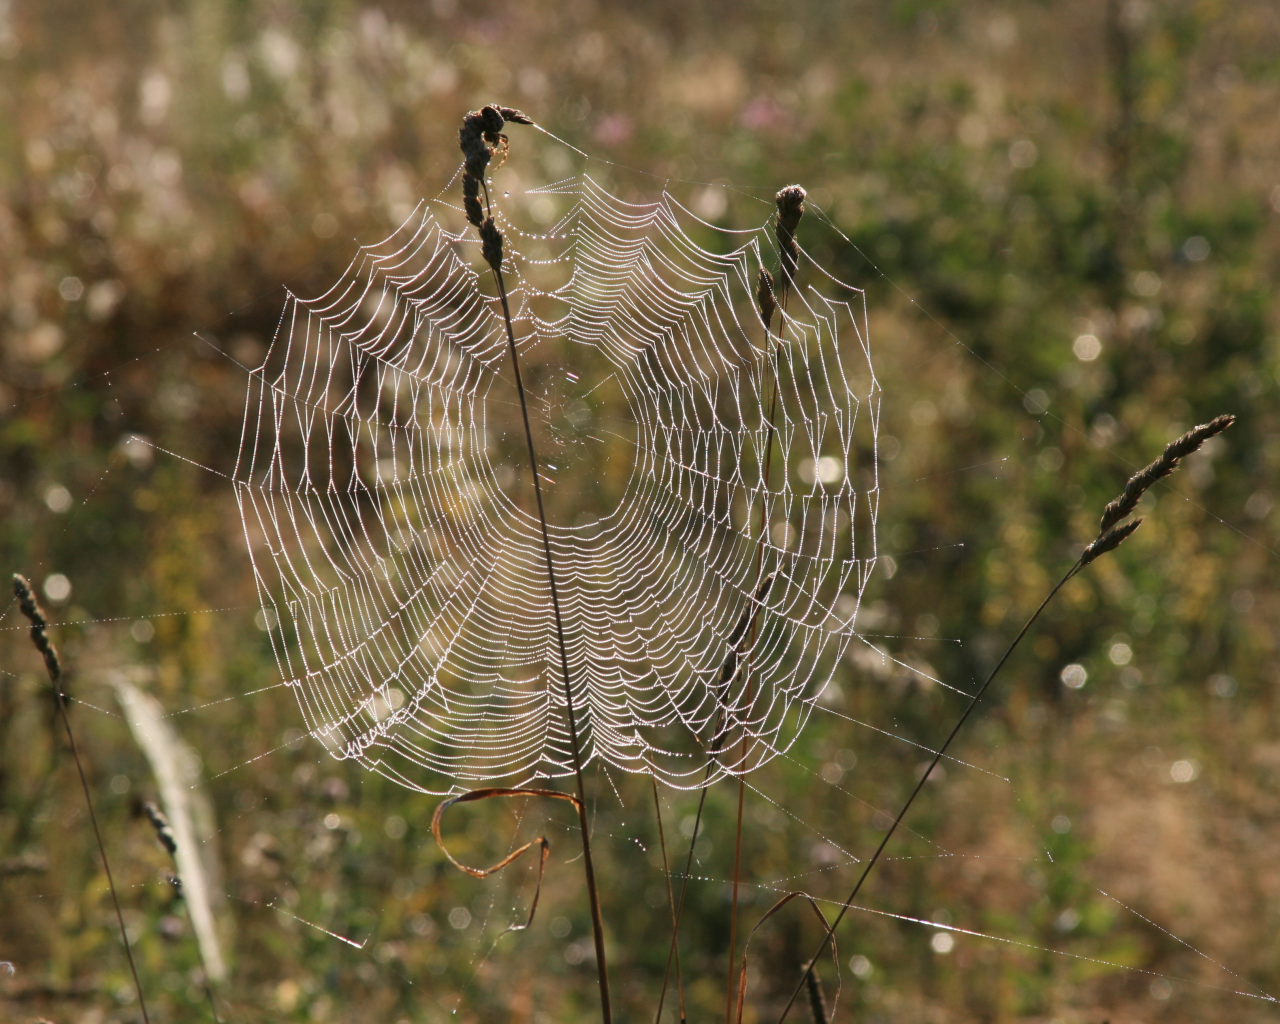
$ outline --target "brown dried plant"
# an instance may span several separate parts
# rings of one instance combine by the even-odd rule
[[[772,352],[770,360],[773,378],[768,425],[769,433],[763,469],[763,489],[767,491],[770,478],[778,396],[780,347],[773,339],[771,324],[775,309],[780,308],[785,321],[787,299],[793,286],[799,258],[799,248],[794,235],[804,214],[805,188],[795,183],[776,192],[775,234],[779,252],[778,279],[781,283],[781,295],[774,297],[775,280],[762,265],[756,295],[758,308]],[[731,1023],[734,1001],[734,969],[737,947],[738,903],[741,867],[742,828],[746,782],[740,775],[736,816],[730,917],[726,1004],[726,1024]],[[767,504],[762,498],[760,513],[756,573],[762,573],[764,541],[768,511]],[[744,729],[742,741],[745,755],[748,740]],[[750,700],[751,680],[747,678],[747,700]],[[754,622],[750,639],[754,640]]]
[[[1206,423],[1194,427],[1166,446],[1160,457],[1134,475],[1127,481],[1124,491],[1105,507],[1099,526],[1099,537],[1133,512],[1142,496],[1153,484],[1174,472],[1183,458],[1195,452],[1208,440],[1230,427],[1235,421],[1235,415],[1223,414]]]

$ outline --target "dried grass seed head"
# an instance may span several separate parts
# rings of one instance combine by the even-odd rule
[[[492,155],[492,148],[487,142],[486,135],[490,134],[485,113],[491,109],[486,107],[481,111],[474,111],[464,117],[463,124],[459,131],[459,144],[464,156],[465,173],[477,179],[481,179]]]
[[[503,258],[504,237],[493,221],[492,217],[487,217],[480,226],[479,231],[482,243],[482,253],[487,263],[496,271],[500,271]]]
[[[817,975],[816,969],[808,968],[805,976],[805,980],[808,992],[810,1011],[813,1024],[828,1024],[829,1016],[820,980]]]
[[[804,212],[805,190],[799,185],[791,185],[780,190],[776,195],[777,217],[775,232],[779,246],[781,287],[786,288],[792,283],[798,264],[799,251],[794,236]]]
[[[776,301],[774,295],[774,281],[772,276],[766,268],[761,267],[758,278],[758,285],[756,295],[757,304],[761,318],[766,330],[769,329],[776,307]]]
[[[468,173],[464,173],[463,180],[464,209],[468,222],[477,227],[483,223],[484,218],[483,209],[479,199],[480,193],[480,179]]]
[[[1080,557],[1079,563],[1082,568],[1090,563],[1101,555],[1115,549],[1137,530],[1144,520],[1138,519],[1122,525],[1114,527],[1100,536],[1087,546]]]
[[[484,174],[496,152],[501,151],[504,161],[508,148],[508,139],[500,132],[506,122],[529,125],[533,124],[532,119],[517,109],[495,105],[489,105],[467,114],[459,131],[459,144],[464,156],[463,189],[464,210],[468,221],[479,230],[484,258],[495,271],[500,270],[503,254],[503,236],[490,217],[486,217],[480,199]]]
[[[780,225],[793,232],[797,227],[804,212],[804,202],[807,196],[805,189],[797,184],[784,187],[776,195],[776,200]]]
[[[142,804],[142,812],[147,818],[154,830],[158,840],[170,855],[175,855],[177,851],[176,837],[166,816],[156,803],[148,801]]]
[[[505,150],[507,141],[501,130],[506,122],[528,125],[535,123],[527,115],[516,109],[491,104],[467,114],[459,131],[459,143],[464,155],[466,172],[480,180],[495,151],[501,148]]]
[[[61,678],[61,666],[55,649],[47,636],[47,622],[35,599],[34,593],[28,581],[20,573],[13,576],[13,591],[21,612],[30,624],[30,636],[34,645],[42,656],[48,673],[53,682],[58,683]]]
[[[1207,441],[1232,425],[1236,419],[1234,415],[1223,414],[1206,423],[1194,427],[1166,446],[1160,457],[1134,475],[1127,481],[1124,491],[1106,506],[1100,522],[1099,536],[1133,512],[1142,496],[1153,484],[1175,471],[1183,458],[1195,452]]]
[[[504,121],[524,125],[534,125],[533,119],[518,109],[506,107],[496,107]]]

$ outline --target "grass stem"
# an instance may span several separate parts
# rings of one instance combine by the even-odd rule
[[[672,937],[669,949],[657,1010],[655,1014],[655,1024],[660,1024],[671,972],[673,958],[678,959],[678,933],[689,882],[696,841],[698,836],[711,776],[715,761],[716,751],[713,751],[712,759],[707,766],[706,773],[700,795],[682,878],[680,897],[676,905],[673,920]],[[682,1006],[680,1021],[684,1024],[686,1018]],[[679,975],[679,967],[677,962],[677,975]]]
[[[678,955],[677,936],[690,876],[691,866],[712,774],[728,732],[725,697],[742,666],[741,656],[750,632],[754,626],[758,612],[771,588],[776,574],[770,574],[759,582],[753,600],[735,627],[729,639],[730,648],[722,667],[717,699],[720,709],[713,731],[710,752],[690,840],[680,898],[673,923],[673,932],[655,1021],[660,1022],[671,971],[672,957]]]
[[[564,685],[569,733],[576,783],[585,875],[589,899],[604,1024],[611,1024],[612,1017],[602,916],[592,854],[579,740],[571,682],[571,678],[548,526],[540,482],[536,455],[505,284],[500,264],[492,267],[500,298],[513,370],[519,398],[547,568],[560,664]],[[486,207],[490,206],[487,184],[485,189]]]
[[[864,868],[814,955],[806,967],[803,976],[791,994],[778,1020],[778,1024],[782,1024],[801,991],[805,989],[819,957],[824,954],[837,928],[847,913],[870,873],[876,865],[896,830],[922,790],[929,777],[970,717],[1000,671],[1047,606],[1058,593],[1084,566],[1078,558],[1060,581],[1056,584],[1024,624],[981,686],[974,695],[923,773]]]
[[[113,903],[122,941],[128,961],[144,1024],[150,1024],[144,996],[123,917],[122,911],[83,765],[70,722],[65,694],[62,685],[61,664],[53,647],[46,634],[47,622],[35,601],[33,592],[27,580],[16,573],[13,579],[13,589],[23,614],[31,624],[30,632],[33,643],[43,657],[49,677],[54,688],[57,705],[77,770],[91,823]]]
[[[767,497],[773,453],[777,405],[780,388],[779,373],[780,346],[772,331],[772,320],[775,307],[781,311],[780,332],[786,321],[786,304],[794,274],[795,259],[788,256],[782,199],[779,192],[779,215],[777,224],[780,246],[779,276],[781,287],[775,297],[774,282],[762,267],[760,287],[757,299],[770,356],[773,380],[767,427],[768,432],[761,484],[761,505],[756,557],[756,586],[762,578],[764,546],[767,534],[768,504]],[[735,990],[735,970],[741,859],[741,847],[746,775],[739,775],[735,835],[726,990],[726,1024],[732,1024]],[[750,664],[744,668],[746,705],[750,706],[752,698]],[[748,751],[748,734],[744,727],[742,739],[742,756],[744,764]],[[748,646],[755,645],[756,623],[753,619]],[[790,228],[792,238],[798,219],[797,214]]]
[[[682,972],[678,946],[678,919],[675,900],[667,854],[664,829],[656,777],[650,776],[651,780],[655,805],[655,813],[658,826],[660,845],[672,917],[674,954],[677,982],[678,1001],[681,1024],[687,1020],[684,996]]]
[[[491,195],[483,175],[495,153],[501,153],[504,162],[509,150],[508,139],[500,132],[505,123],[532,124],[532,120],[521,112],[507,107],[487,106],[466,116],[459,132],[459,144],[465,157],[462,175],[464,210],[468,221],[478,230],[483,254],[493,273],[502,306],[503,319],[520,405],[547,569],[559,658],[564,687],[570,743],[577,793],[577,806],[582,840],[584,869],[591,914],[603,1020],[605,1024],[612,1024],[612,1017],[602,916],[591,848],[581,751],[559,595],[535,448],[502,266],[505,238],[493,220]],[[484,207],[479,203],[483,189]]]

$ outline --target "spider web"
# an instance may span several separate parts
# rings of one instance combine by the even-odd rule
[[[792,745],[852,637],[858,605],[876,560],[878,386],[872,364],[862,293],[816,270],[803,251],[797,284],[769,334],[752,299],[759,270],[777,265],[770,222],[740,233],[714,228],[666,194],[650,205],[627,204],[584,175],[497,201],[494,214],[507,236],[506,276],[547,504],[582,758],[686,788],[702,784],[716,730],[734,739],[710,758],[713,777],[750,771]],[[572,773],[572,756],[547,575],[498,295],[455,207],[440,199],[424,203],[385,241],[361,248],[338,282],[316,299],[288,296],[275,337],[249,379],[234,486],[275,655],[310,730],[332,752],[425,793],[478,783],[514,784]],[[520,230],[531,205],[566,211],[548,232]],[[740,671],[721,684],[736,628],[748,623]]]
[[[758,267],[775,265],[770,224],[742,233],[714,229],[669,196],[642,207],[623,202],[590,177],[499,199],[519,339],[569,620],[571,674],[588,757],[685,787],[700,785],[717,718],[726,711],[750,742],[725,744],[713,772],[742,773],[776,756],[774,767],[833,790],[826,806],[843,805],[836,829],[769,796],[773,777],[751,779],[753,827],[773,830],[780,819],[815,844],[778,878],[768,873],[741,880],[768,900],[859,862],[844,831],[885,804],[870,773],[841,786],[842,763],[810,768],[788,750],[812,710],[822,710],[886,743],[932,752],[925,739],[872,714],[864,722],[818,700],[841,652],[870,686],[900,670],[948,687],[850,628],[876,555],[878,385],[872,368],[861,293],[829,278],[805,256],[784,327],[768,338],[749,297]],[[498,302],[457,209],[441,200],[424,203],[387,241],[361,249],[337,284],[315,300],[288,299],[271,350],[250,373],[235,481],[247,538],[281,670],[314,734],[333,751],[427,793],[483,779],[521,780],[571,771],[545,576]],[[1164,926],[1140,899],[1124,903],[1087,881],[1088,890],[1230,976],[1224,987],[1178,966],[1149,970],[1078,938],[1078,953],[1015,927],[978,931],[869,904],[853,907],[864,914],[1127,972],[1133,981],[1194,986],[1272,1003],[1272,998]],[[723,694],[716,685],[730,639],[764,575],[777,571],[744,661],[751,671]],[[935,843],[924,830],[901,860],[988,861],[991,853]],[[776,347],[781,386],[770,481],[761,480]],[[308,909],[284,914],[353,948],[358,932]],[[563,218],[543,235],[519,230],[537,202],[567,205]],[[645,830],[619,820],[604,838],[644,851]],[[728,874],[700,858],[692,882],[721,893]],[[981,766],[947,757],[997,790],[1015,783]],[[1072,879],[1072,864],[1036,856],[1024,865]],[[504,918],[496,889],[488,904],[495,920],[523,916],[522,890]],[[858,744],[861,773],[879,759]],[[674,819],[682,805],[673,793],[662,798]],[[868,607],[861,625],[874,628],[877,608]],[[475,943],[472,966],[491,956]],[[819,745],[819,759],[847,754]]]

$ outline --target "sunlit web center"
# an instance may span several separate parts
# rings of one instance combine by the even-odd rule
[[[561,337],[535,346],[520,357],[547,518],[555,528],[583,527],[615,514],[620,505],[635,469],[637,437],[636,419],[622,385],[626,372],[612,363],[596,346]],[[503,380],[488,393],[497,434],[487,453],[500,487],[517,506],[532,510],[534,501],[523,424],[506,406],[518,402],[514,384]]]

